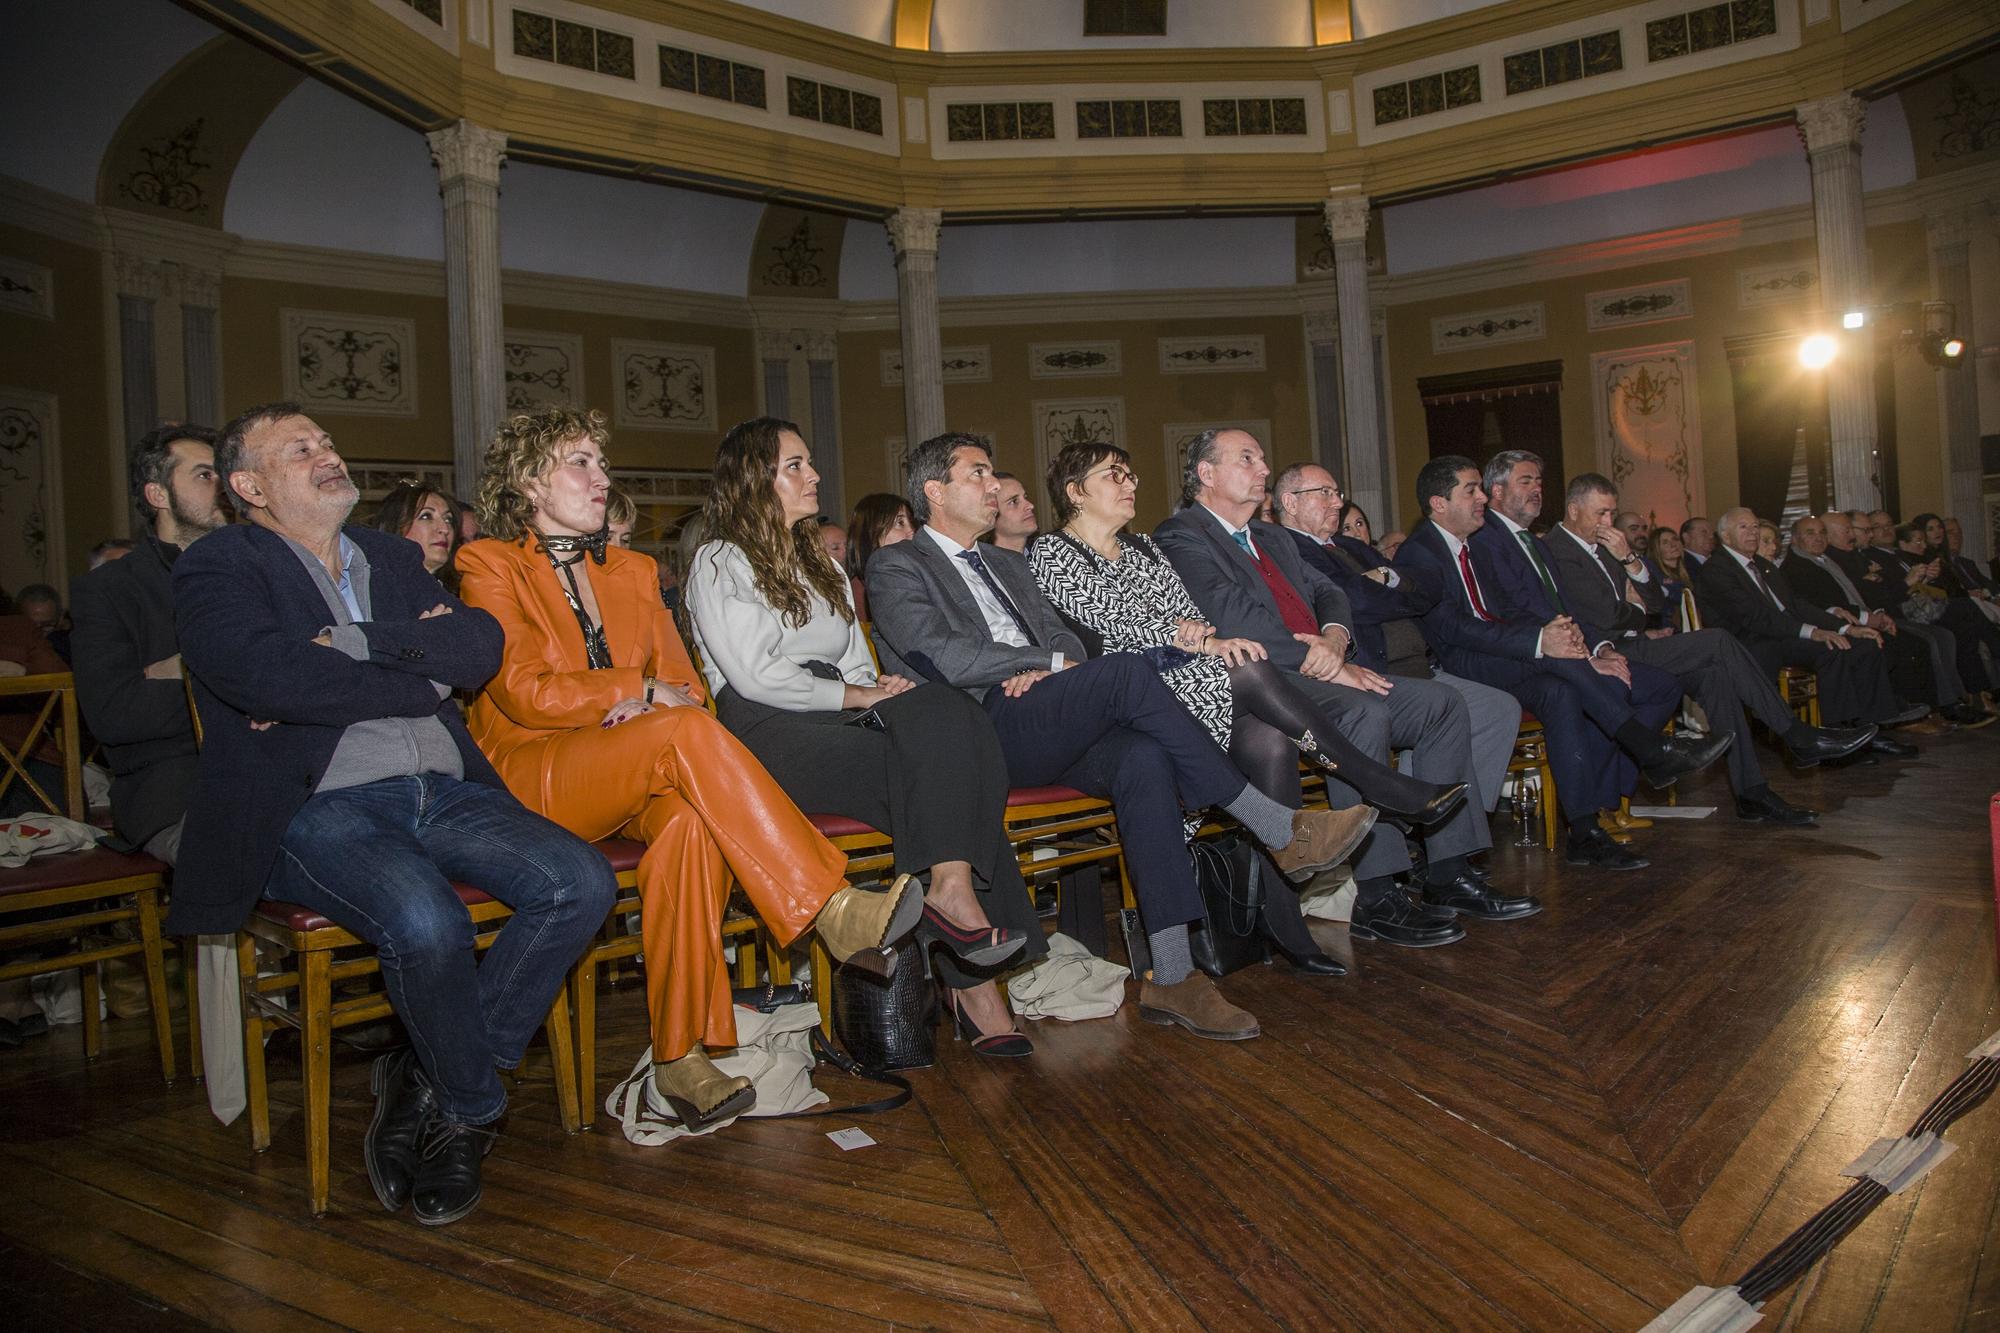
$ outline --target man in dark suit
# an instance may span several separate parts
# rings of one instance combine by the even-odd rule
[[[1895,691],[1904,699],[1933,705],[1944,721],[1973,728],[1993,720],[1983,707],[1974,710],[1962,701],[1968,689],[1958,670],[1956,636],[1941,626],[1900,621],[1886,610],[1869,607],[1859,588],[1830,554],[1829,521],[1808,513],[1793,522],[1788,552],[1778,568],[1802,600],[1841,620],[1878,630]]]
[[[1680,633],[1646,627],[1665,602],[1658,578],[1630,548],[1628,535],[1611,521],[1618,501],[1614,484],[1600,474],[1583,473],[1568,483],[1563,520],[1543,544],[1564,605],[1580,618],[1605,627],[1626,658],[1669,672],[1702,707],[1714,729],[1735,736],[1726,757],[1739,818],[1795,826],[1812,826],[1815,812],[1790,805],[1767,785],[1749,735],[1746,709],[1781,739],[1791,759],[1804,768],[1860,751],[1874,735],[1874,728],[1826,731],[1796,720],[1777,691],[1771,678],[1737,641],[1719,628]]]
[[[379,1099],[365,1147],[371,1185],[390,1212],[409,1201],[424,1224],[453,1222],[478,1204],[481,1164],[507,1100],[497,1069],[517,1067],[569,969],[604,919],[617,889],[607,861],[585,842],[525,809],[506,789],[468,734],[449,693],[482,685],[501,665],[501,628],[489,614],[464,606],[423,569],[419,548],[396,535],[344,524],[359,495],[328,435],[291,403],[249,410],[223,430],[215,468],[249,523],[218,529],[180,555],[172,579],[179,645],[193,678],[206,737],[184,831],[168,929],[179,934],[235,931],[261,897],[297,903],[338,923],[376,948],[389,998],[412,1035],[412,1050],[380,1057],[373,1082]],[[451,882],[467,882],[514,909],[482,960],[475,958],[473,925]]]
[[[1918,562],[1894,547],[1894,526],[1885,510],[1873,516],[1859,511],[1835,512],[1826,515],[1827,557],[1845,573],[1869,609],[1894,617],[1905,632],[1917,625],[1905,612],[1917,589],[1931,579],[1930,562]],[[1985,647],[1994,664],[2000,667],[2000,632],[1969,599],[1948,598],[1932,607],[1937,618],[1926,628],[1934,644],[1949,648],[1961,681],[1968,690],[1991,690],[1996,682],[1981,647]],[[1886,528],[1888,546],[1874,544],[1882,535]],[[1876,516],[1883,520],[1880,528],[1873,522]]]
[[[1986,600],[2000,599],[2000,581],[1996,581],[1987,570],[1981,568],[1977,561],[1963,553],[1964,532],[1960,520],[1954,516],[1946,516],[1943,520],[1950,565],[1965,584],[1970,594],[1976,597],[1981,593],[1986,594]]]
[[[1685,563],[1691,573],[1701,567],[1714,554],[1717,544],[1716,527],[1707,517],[1691,516],[1680,527]]]
[[[1288,465],[1273,482],[1274,513],[1291,535],[1303,562],[1331,580],[1349,598],[1358,664],[1388,677],[1438,681],[1458,692],[1468,712],[1474,772],[1489,815],[1498,800],[1519,732],[1520,704],[1507,692],[1442,671],[1422,632],[1420,619],[1436,603],[1439,591],[1415,579],[1405,580],[1373,546],[1338,530],[1344,499],[1337,481],[1324,468],[1309,463]]]
[[[1726,512],[1718,526],[1722,545],[1696,578],[1708,622],[1733,633],[1767,671],[1775,675],[1781,666],[1803,666],[1816,672],[1822,713],[1836,724],[1902,725],[1922,719],[1929,709],[1906,706],[1894,696],[1878,645],[1880,634],[1861,625],[1851,625],[1800,600],[1774,564],[1756,555],[1758,524],[1754,512],[1740,506]],[[1876,753],[1901,756],[1915,754],[1914,747],[1879,734],[1869,744]]]
[[[1306,812],[1289,809],[1253,788],[1139,654],[1120,654],[1094,659],[1041,594],[1023,558],[978,540],[995,525],[1001,489],[987,444],[974,435],[950,433],[921,442],[908,456],[908,499],[921,528],[913,539],[876,550],[864,572],[886,672],[951,684],[979,699],[994,724],[1013,783],[1020,786],[1062,784],[1112,801],[1150,947],[1152,969],[1141,985],[1140,1012],[1150,1022],[1179,1025],[1204,1038],[1238,1041],[1259,1035],[1256,1018],[1231,1003],[1191,961],[1188,926],[1204,914],[1185,840],[1181,811],[1222,807],[1269,847],[1281,871],[1302,878],[1345,857],[1373,821],[1373,811]]]
[[[1598,825],[1598,811],[1616,804],[1630,782],[1613,762],[1619,749],[1630,755],[1653,786],[1663,787],[1715,761],[1731,744],[1726,736],[1698,743],[1660,738],[1659,727],[1679,704],[1679,683],[1652,668],[1627,663],[1596,628],[1581,625],[1552,601],[1551,584],[1533,560],[1541,551],[1523,525],[1499,509],[1490,514],[1480,471],[1469,459],[1449,455],[1429,461],[1418,475],[1417,499],[1427,514],[1398,553],[1397,566],[1435,579],[1446,594],[1425,621],[1427,635],[1453,671],[1509,691],[1543,723],[1559,803],[1570,828],[1566,856],[1570,863],[1616,869],[1642,868],[1649,862],[1619,846]],[[1532,519],[1540,509],[1540,459],[1525,451],[1505,451],[1489,463],[1489,473],[1516,514]]]
[[[1189,446],[1182,482],[1182,509],[1156,528],[1155,539],[1210,624],[1224,637],[1253,639],[1264,647],[1271,662],[1361,750],[1386,763],[1391,747],[1411,750],[1410,774],[1436,784],[1467,783],[1467,799],[1453,815],[1425,832],[1424,908],[1412,904],[1392,878],[1411,867],[1407,844],[1400,830],[1381,829],[1364,844],[1354,867],[1358,885],[1351,927],[1358,936],[1411,944],[1436,943],[1439,928],[1459,930],[1450,917],[1459,913],[1490,920],[1516,919],[1540,910],[1533,898],[1498,894],[1469,864],[1469,855],[1491,845],[1477,768],[1471,761],[1471,725],[1465,704],[1456,692],[1431,680],[1384,677],[1352,661],[1354,640],[1352,609],[1340,588],[1301,561],[1286,530],[1254,520],[1271,474],[1260,443],[1246,431],[1225,429],[1202,432]],[[1351,804],[1360,798],[1345,784],[1328,779],[1329,799]]]

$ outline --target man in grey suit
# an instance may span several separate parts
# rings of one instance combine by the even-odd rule
[[[1427,868],[1421,906],[1398,890],[1393,877],[1411,866],[1401,831],[1380,829],[1365,842],[1355,866],[1358,889],[1351,924],[1355,936],[1417,946],[1448,942],[1457,935],[1436,936],[1436,925],[1461,912],[1485,919],[1515,919],[1540,909],[1532,898],[1502,896],[1469,864],[1468,855],[1491,845],[1465,702],[1455,690],[1431,680],[1385,677],[1353,662],[1353,619],[1348,598],[1331,580],[1302,560],[1288,531],[1254,520],[1271,472],[1259,442],[1245,431],[1206,430],[1190,444],[1182,484],[1183,508],[1156,529],[1155,539],[1218,635],[1256,640],[1278,667],[1362,750],[1386,762],[1391,748],[1413,750],[1410,774],[1429,783],[1467,783],[1468,799],[1452,817],[1426,832]],[[1350,787],[1329,778],[1329,800],[1342,805],[1359,801]]]
[[[1374,811],[1296,811],[1257,792],[1175,697],[1143,655],[1125,653],[1093,660],[1042,595],[1021,556],[977,540],[995,524],[1000,492],[988,447],[978,437],[953,432],[923,442],[908,454],[908,500],[921,528],[913,539],[876,550],[864,571],[886,672],[962,687],[982,703],[995,727],[1012,781],[1019,786],[1062,785],[1112,800],[1153,962],[1141,988],[1140,1016],[1150,1022],[1179,1025],[1209,1039],[1240,1040],[1259,1035],[1256,1019],[1224,998],[1208,976],[1192,968],[1188,927],[1204,913],[1182,826],[1182,811],[1222,807],[1270,849],[1279,870],[1296,879],[1343,860],[1373,824]]]
[[[1699,702],[1717,733],[1736,737],[1726,753],[1739,818],[1791,826],[1815,826],[1816,813],[1789,804],[1769,788],[1751,743],[1745,709],[1782,739],[1789,757],[1802,768],[1851,754],[1866,746],[1875,728],[1825,729],[1811,727],[1793,717],[1768,675],[1731,635],[1716,628],[1681,634],[1645,626],[1665,605],[1658,582],[1630,546],[1628,536],[1613,522],[1618,496],[1614,483],[1600,474],[1585,472],[1569,482],[1563,520],[1547,537],[1548,562],[1566,608],[1580,621],[1605,628],[1626,658],[1667,671]]]

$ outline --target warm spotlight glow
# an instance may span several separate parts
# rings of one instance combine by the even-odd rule
[[[1954,337],[1945,339],[1942,345],[1941,350],[1946,359],[1955,360],[1963,356],[1965,349],[1965,344],[1963,340]]]
[[[1800,362],[1807,370],[1820,370],[1830,364],[1837,354],[1838,348],[1834,338],[1826,334],[1813,334],[1802,340],[1798,353]]]
[[[1865,326],[1866,320],[1866,313],[1861,310],[1850,310],[1843,314],[1842,321],[1842,328],[1850,330],[1859,329]]]

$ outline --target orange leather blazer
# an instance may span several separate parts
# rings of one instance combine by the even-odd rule
[[[523,543],[486,539],[464,545],[454,557],[462,579],[461,599],[495,616],[505,632],[502,667],[468,708],[467,722],[473,737],[498,768],[518,746],[544,736],[597,725],[616,702],[640,697],[648,674],[682,690],[699,702],[705,699],[703,684],[659,596],[655,560],[643,554],[613,545],[602,567],[585,558],[614,667],[590,670],[581,628],[547,555]]]

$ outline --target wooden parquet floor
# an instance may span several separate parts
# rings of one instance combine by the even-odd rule
[[[1847,1184],[1836,1172],[1878,1136],[1896,1137],[2000,1024],[1985,800],[2000,783],[2000,728],[1924,741],[1920,761],[1777,779],[1786,794],[1829,813],[1820,832],[1776,832],[1717,816],[1639,835],[1655,866],[1626,876],[1582,875],[1537,850],[1499,849],[1503,883],[1530,883],[1550,909],[1526,924],[1481,926],[1451,949],[1407,951],[1325,937],[1357,964],[1347,979],[1308,981],[1279,964],[1225,983],[1264,1023],[1261,1041],[1213,1045],[1140,1023],[1130,1006],[1111,1022],[1037,1026],[1032,1061],[988,1062],[948,1043],[908,1108],[860,1121],[880,1146],[844,1154],[823,1136],[847,1120],[741,1124],[720,1135],[654,1150],[629,1147],[609,1124],[573,1139],[559,1132],[545,1066],[531,1062],[476,1215],[441,1231],[386,1216],[372,1200],[358,1148],[370,1109],[365,1063],[336,1066],[333,1211],[307,1216],[295,1065],[274,1069],[274,1148],[254,1155],[243,1128],[215,1124],[195,1083],[161,1088],[142,1022],[112,1022],[106,1057],[86,1067],[74,1027],[0,1058],[0,1319],[19,1328],[567,1328],[870,1327],[1635,1329],[1693,1285],[1729,1282]],[[1985,1105],[1949,1131],[1961,1150],[1921,1184],[1888,1201],[1799,1285],[1767,1306],[1763,1328],[1922,1330],[2000,1328],[2000,1105]],[[605,1075],[628,1066],[644,1042],[639,995],[630,988],[605,996]],[[1728,799],[1712,777],[1690,785],[1684,800]],[[827,1077],[836,1098],[864,1091]]]

